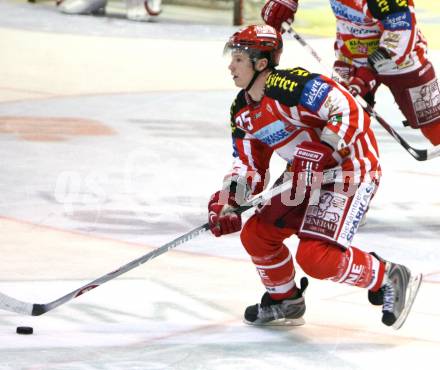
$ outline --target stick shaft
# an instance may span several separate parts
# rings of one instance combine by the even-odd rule
[[[113,271],[102,276],[79,288],[74,290],[51,302],[42,304],[26,302],[14,298],[0,292],[0,309],[27,315],[38,316],[50,311],[59,306],[90,291],[107,282],[165,253],[170,250],[195,238],[209,229],[209,224],[205,223],[156,249],[124,265]],[[292,183],[289,181],[256,197],[239,207],[236,211],[241,213],[262,203],[292,188]],[[332,175],[329,171],[328,181],[330,181]]]

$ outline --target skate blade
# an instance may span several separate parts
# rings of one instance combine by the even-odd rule
[[[406,303],[404,308],[401,314],[394,324],[391,326],[396,330],[400,329],[405,322],[409,314],[411,309],[419,290],[423,277],[421,273],[411,278],[409,285],[409,290],[408,294],[406,298]]]
[[[244,323],[245,323],[252,326],[301,326],[305,324],[305,321],[303,317],[296,319],[284,319],[274,320],[269,322],[263,323],[250,322],[244,319],[243,318]]]

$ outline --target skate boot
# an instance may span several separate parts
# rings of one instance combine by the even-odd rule
[[[126,13],[127,19],[135,21],[148,21],[152,19],[152,17],[157,17],[161,12],[161,0],[127,0],[126,3],[127,15]]]
[[[282,300],[275,300],[271,298],[269,293],[267,291],[263,296],[260,303],[246,308],[244,316],[244,322],[251,325],[256,325],[260,326],[265,325],[287,325],[296,326],[303,325],[305,322],[303,318],[306,308],[304,298],[304,292],[308,285],[308,279],[303,277],[300,283],[301,287],[295,295],[295,297],[289,298]]]
[[[410,270],[404,266],[387,261],[384,279],[385,283],[383,284],[381,289],[383,293],[382,321],[385,325],[390,326],[397,330],[403,325],[408,315],[419,289],[422,279],[422,275],[411,276]]]
[[[71,14],[104,14],[106,5],[108,0],[63,0],[58,2],[59,5],[58,8],[62,13]]]

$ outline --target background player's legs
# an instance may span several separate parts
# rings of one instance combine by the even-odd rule
[[[380,81],[389,87],[400,109],[411,127],[420,129],[424,136],[434,145],[440,144],[440,91],[434,68],[431,63],[427,63],[426,65],[415,71],[405,74],[393,76],[380,76]]]

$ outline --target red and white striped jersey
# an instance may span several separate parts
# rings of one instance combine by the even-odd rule
[[[416,23],[413,0],[330,0],[331,7],[336,17],[337,32],[335,45],[336,59],[358,67],[367,65],[367,57],[379,47],[386,49],[398,68],[382,74],[398,74],[411,72],[424,65],[427,59],[427,43]]]
[[[233,146],[233,168],[225,178],[225,185],[233,178],[245,179],[254,195],[263,190],[271,156],[275,152],[290,164],[296,146],[304,141],[320,141],[326,134],[337,138],[333,155],[334,162],[330,166],[339,168],[337,182],[347,182],[346,176],[350,177],[349,181],[356,184],[371,178],[378,180],[380,173],[378,149],[375,137],[371,129],[369,116],[346,90],[326,76],[311,73],[301,68],[274,70],[267,78],[264,96],[259,103],[252,102],[244,90],[240,91],[231,108],[231,119]]]

